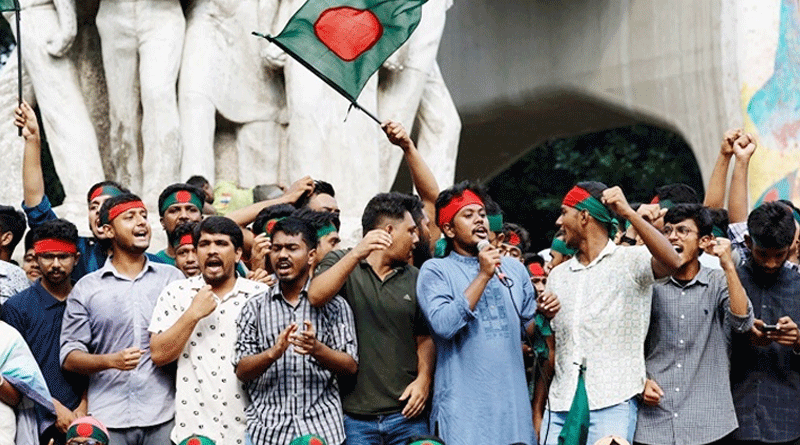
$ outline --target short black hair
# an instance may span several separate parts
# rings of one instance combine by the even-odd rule
[[[175,243],[179,241],[182,237],[188,234],[192,235],[193,242],[196,246],[196,240],[194,237],[194,233],[197,226],[200,223],[196,221],[187,221],[176,226],[174,230],[170,234],[170,232],[167,233],[168,241],[169,245],[175,247]]]
[[[340,222],[339,215],[333,212],[315,211],[308,208],[301,208],[294,211],[290,216],[305,220],[310,224],[316,232],[329,225],[333,225],[337,231],[340,229]]]
[[[196,248],[202,233],[228,235],[236,250],[243,247],[243,234],[241,228],[232,220],[223,216],[209,216],[201,221],[194,229],[193,241]]]
[[[656,188],[654,195],[658,197],[659,201],[670,201],[674,204],[700,204],[701,202],[699,195],[696,190],[687,184],[679,183],[675,183],[662,186]]]
[[[517,246],[523,253],[528,251],[530,248],[530,235],[528,231],[520,225],[512,223],[503,223],[503,233],[508,234],[512,232],[516,233],[520,240],[520,244]],[[506,236],[504,242],[508,244],[509,236]]]
[[[31,249],[33,248],[33,230],[28,230],[24,238],[24,247],[26,252]]]
[[[546,262],[544,258],[537,253],[525,253],[523,256],[523,262],[526,267],[533,263],[537,263],[543,267]]]
[[[664,222],[670,224],[676,224],[688,219],[693,220],[698,229],[698,238],[712,234],[713,226],[713,221],[710,213],[708,209],[700,204],[677,204],[668,210],[664,217]]]
[[[314,190],[310,193],[306,193],[301,196],[295,204],[297,208],[306,207],[312,197],[321,194],[327,194],[331,196],[331,197],[335,197],[335,191],[333,185],[325,181],[321,180],[314,180]]]
[[[170,195],[178,191],[187,191],[198,196],[202,202],[205,202],[206,196],[202,189],[186,183],[176,183],[168,186],[160,193],[158,200],[158,210],[160,216],[164,216],[164,212],[162,210],[163,204]],[[202,211],[202,207],[198,210]]]
[[[187,179],[186,184],[202,189],[206,184],[210,184],[208,180],[204,177],[200,175],[194,175]]]
[[[367,204],[362,215],[362,227],[363,235],[365,235],[370,231],[379,227],[383,221],[387,219],[400,220],[404,219],[405,211],[410,213],[413,209],[413,200],[411,196],[406,194],[395,192],[381,193],[374,196]]]
[[[109,219],[109,212],[111,208],[117,205],[142,200],[137,195],[130,193],[124,193],[117,196],[111,197],[104,201],[99,210],[98,215],[100,222],[100,226],[110,223]]]
[[[315,228],[306,220],[294,216],[290,216],[277,222],[274,226],[273,233],[282,232],[288,235],[296,235],[300,234],[309,250],[316,248],[318,241]]]
[[[131,193],[130,190],[123,186],[119,183],[114,181],[101,181],[91,186],[87,194],[87,203],[91,202],[91,198],[94,192],[99,188],[105,186],[111,186],[117,188],[120,192],[125,193]]]
[[[779,249],[791,246],[793,242],[795,233],[795,221],[791,211],[785,204],[774,202],[769,202],[761,205],[752,211],[748,217],[747,224],[750,237],[758,246],[766,248],[777,248]]]
[[[8,252],[13,252],[17,245],[21,241],[25,231],[26,225],[26,219],[24,213],[10,206],[0,205],[0,235],[8,232],[12,232],[12,240],[8,247]]]
[[[491,199],[483,186],[476,182],[466,180],[452,186],[440,192],[435,203],[435,211],[436,222],[438,226],[441,210],[449,204],[456,197],[464,193],[464,191],[469,190],[477,195],[481,199],[484,204],[484,208]]]
[[[410,212],[413,220],[419,225],[425,216],[424,209],[424,205],[422,201],[418,196],[414,195],[408,195],[411,202],[411,208]]]
[[[273,219],[286,217],[292,214],[296,210],[295,207],[289,204],[280,204],[276,205],[270,206],[261,210],[256,217],[252,225],[252,232],[256,235],[258,235],[265,232],[267,222]]]
[[[55,239],[65,241],[76,245],[79,237],[77,227],[72,223],[64,219],[56,219],[44,222],[31,231],[32,245],[41,240],[48,239]]]

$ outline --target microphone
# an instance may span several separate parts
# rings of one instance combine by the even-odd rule
[[[503,272],[499,265],[496,265],[495,274],[502,284],[507,287],[511,287],[513,285],[510,280]],[[477,247],[478,251],[481,251],[490,246],[489,241],[484,239],[478,242]]]

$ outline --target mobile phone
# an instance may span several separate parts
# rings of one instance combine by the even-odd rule
[[[772,331],[777,331],[779,330],[777,325],[772,325],[766,324],[761,327],[761,331],[765,332]]]

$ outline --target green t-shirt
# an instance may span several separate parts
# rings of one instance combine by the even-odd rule
[[[417,349],[416,336],[429,334],[428,326],[417,302],[416,289],[416,280],[419,272],[417,268],[407,265],[397,267],[382,282],[366,261],[361,261],[348,277],[344,285],[338,292],[350,305],[354,313],[358,343],[359,364],[357,373],[354,377],[340,378],[340,388],[344,412],[357,415],[379,415],[401,412],[407,402],[398,400],[407,386],[417,377]],[[338,262],[349,250],[337,250],[329,253],[320,263],[315,273],[320,274]]]

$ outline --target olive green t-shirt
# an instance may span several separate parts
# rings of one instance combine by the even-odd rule
[[[340,378],[340,388],[344,412],[357,415],[379,415],[401,412],[407,402],[398,400],[405,389],[417,376],[417,350],[416,335],[429,335],[428,326],[417,302],[416,289],[416,280],[419,272],[417,268],[407,265],[398,266],[382,282],[366,261],[361,261],[351,273],[338,293],[349,303],[354,314],[357,334],[359,363],[357,373],[354,377]],[[328,253],[318,266],[315,274],[320,274],[338,262],[349,250],[338,250]]]

